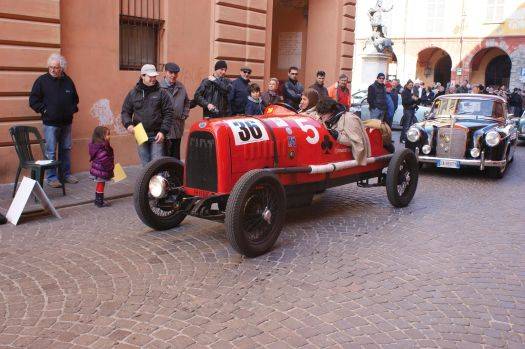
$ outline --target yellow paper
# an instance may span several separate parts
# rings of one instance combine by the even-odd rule
[[[112,178],[114,182],[118,182],[123,180],[128,177],[127,176],[119,162],[114,166],[114,177]]]
[[[138,145],[140,145],[149,140],[146,132],[141,122],[135,126],[134,127],[134,135]]]

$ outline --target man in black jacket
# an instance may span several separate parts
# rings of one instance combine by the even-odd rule
[[[228,99],[229,94],[231,90],[231,83],[229,79],[225,77],[227,69],[226,61],[218,60],[215,65],[213,74],[207,78],[202,80],[194,95],[194,102],[203,108],[203,116],[209,118],[215,118],[225,116],[229,116],[231,112]]]
[[[79,98],[74,84],[71,78],[64,73],[67,63],[64,57],[55,53],[50,56],[47,62],[48,66],[48,73],[42,75],[34,82],[29,99],[29,105],[36,112],[42,115],[44,137],[46,141],[45,148],[45,155],[48,160],[56,160],[56,149],[58,146],[58,158],[61,162],[62,173],[67,183],[78,183],[78,179],[71,175],[71,155],[72,140],[71,133],[73,114],[78,111]],[[51,187],[57,188],[62,186],[57,177],[55,169],[47,170],[46,181]]]
[[[370,118],[374,119],[385,120],[387,112],[387,103],[386,98],[387,98],[385,86],[384,84],[385,80],[385,74],[379,73],[375,82],[368,87],[368,93],[367,98],[369,105],[370,114]]]
[[[317,72],[316,77],[316,82],[309,87],[317,91],[319,95],[320,99],[324,99],[328,98],[328,90],[324,85],[326,74],[325,72],[321,70]]]
[[[298,68],[293,66],[289,68],[288,74],[289,78],[285,83],[283,87],[283,98],[285,103],[295,108],[296,110],[299,109],[299,105],[304,88],[302,84],[297,80],[298,76]]]
[[[165,89],[161,89],[156,78],[159,75],[154,65],[150,64],[145,64],[141,69],[141,77],[135,87],[129,92],[124,101],[122,108],[121,117],[122,123],[129,133],[134,133],[134,127],[141,122],[148,136],[148,140],[138,146],[138,152],[142,165],[144,166],[151,161],[164,156],[164,146],[166,138],[172,126],[173,120],[173,107],[170,95]]]
[[[231,109],[231,114],[236,115],[245,114],[246,105],[250,94],[250,80],[249,78],[252,72],[252,70],[248,67],[245,66],[240,68],[240,76],[232,82],[232,86],[231,90],[229,94],[229,101]]]

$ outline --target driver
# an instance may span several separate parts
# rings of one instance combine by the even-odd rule
[[[349,112],[347,112],[345,106],[331,99],[320,100],[316,107],[317,113],[311,117],[315,118],[325,126],[330,134],[340,143],[351,147],[352,153],[355,160],[362,166],[366,165],[366,159],[371,155],[371,149],[369,139],[359,117]]]

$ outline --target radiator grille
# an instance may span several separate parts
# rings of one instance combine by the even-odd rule
[[[467,140],[467,131],[462,129],[454,128],[439,128],[438,133],[436,151],[436,156],[439,157],[461,159],[465,157],[466,146]]]
[[[190,134],[189,138],[186,165],[186,182],[188,187],[198,189],[214,192],[217,192],[217,165],[215,139],[211,133],[198,131]]]

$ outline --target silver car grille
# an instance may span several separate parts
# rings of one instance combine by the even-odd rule
[[[437,137],[436,154],[437,158],[438,157],[461,159],[465,157],[466,146],[467,142],[467,130],[456,128],[439,128]]]

